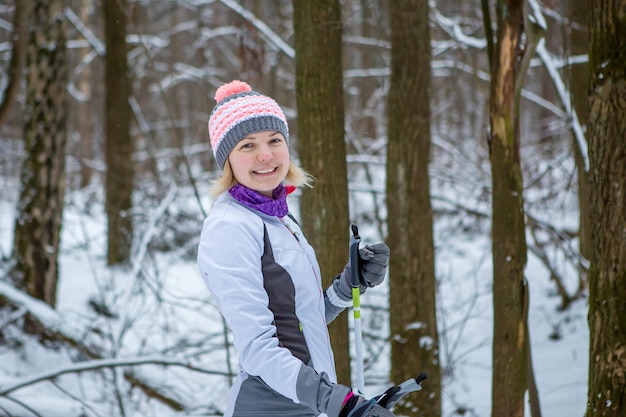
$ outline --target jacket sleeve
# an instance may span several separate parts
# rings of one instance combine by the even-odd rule
[[[273,324],[274,317],[268,306],[268,296],[264,288],[261,266],[261,258],[263,251],[263,221],[244,221],[212,216],[205,221],[198,248],[198,265],[203,280],[212,294],[220,310],[233,334],[234,346],[240,354],[240,367],[249,374],[260,377],[270,388],[297,403],[302,403],[317,412],[331,411],[340,406],[350,389],[331,382],[323,374],[319,374],[295,357],[286,349],[279,346],[275,328]],[[315,397],[311,396],[313,392],[317,393]]]
[[[330,382],[327,375],[324,373],[319,374],[313,369],[307,366],[302,365],[298,378],[297,391],[301,402],[306,405],[317,413],[324,413],[329,417],[337,417],[343,406],[343,403],[346,397],[351,391],[348,387],[338,384]]]

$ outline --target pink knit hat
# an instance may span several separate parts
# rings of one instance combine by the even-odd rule
[[[238,142],[250,134],[263,131],[276,131],[282,134],[288,144],[288,127],[286,118],[282,110],[273,99],[253,91],[247,83],[238,80],[234,80],[219,87],[214,97],[217,103],[210,116],[208,126],[210,141],[215,158],[222,169],[229,154]]]

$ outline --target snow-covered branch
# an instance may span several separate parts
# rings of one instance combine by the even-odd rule
[[[248,21],[262,33],[268,40],[289,57],[293,59],[295,58],[295,50],[289,45],[277,34],[263,22],[255,17],[252,13],[236,2],[231,0],[220,0],[220,2],[241,16]]]
[[[562,105],[569,118],[576,143],[579,148],[580,154],[583,159],[584,167],[585,171],[589,171],[588,147],[586,139],[576,111],[572,106],[570,92],[566,87],[554,61],[551,55],[547,50],[545,44],[545,40],[542,39],[537,48],[536,52],[543,63],[554,85]]]
[[[224,372],[212,370],[196,367],[187,362],[177,359],[171,359],[161,356],[149,356],[145,357],[120,359],[109,359],[95,360],[68,365],[60,367],[34,375],[25,377],[4,387],[0,386],[0,396],[5,396],[21,388],[43,381],[52,379],[65,374],[73,373],[77,373],[105,368],[134,366],[143,365],[156,365],[181,367],[198,372],[212,375],[229,376]]]
[[[112,358],[103,358],[99,350],[85,342],[84,337],[90,331],[70,324],[76,322],[58,312],[42,301],[36,299],[4,282],[0,281],[0,300],[4,300],[9,305],[20,310],[20,314],[27,313],[29,317],[45,329],[47,336],[74,348],[93,360],[88,362],[67,365],[35,375],[28,376],[0,389],[0,396],[4,396],[16,390],[32,384],[64,374],[81,372],[95,369],[150,364],[182,367],[201,373],[222,376],[227,376],[227,372],[215,371],[193,366],[181,359],[170,359],[164,356],[153,355],[144,357],[126,359]],[[143,391],[153,393],[152,397],[171,407],[178,409],[184,408],[178,399],[173,398],[171,394],[161,392],[162,381],[156,376],[146,373],[133,372],[125,375],[126,379],[134,385],[140,386]]]
[[[71,7],[67,7],[65,10],[65,15],[68,20],[81,34],[85,39],[93,48],[99,56],[104,56],[106,52],[106,48],[104,44],[83,22],[75,13]]]
[[[167,194],[156,209],[151,214],[147,225],[147,229],[143,236],[136,252],[133,257],[133,276],[137,276],[139,273],[142,267],[144,259],[147,253],[148,247],[152,239],[158,232],[155,226],[159,220],[174,200],[177,193],[177,188],[175,184],[172,184]]]
[[[10,304],[18,309],[26,311],[34,318],[46,329],[52,333],[63,335],[61,339],[71,342],[77,342],[83,339],[84,334],[79,327],[72,325],[72,320],[67,320],[43,301],[34,298],[4,282],[0,281],[0,299],[5,299]]]
[[[450,36],[461,44],[469,48],[482,49],[486,47],[487,43],[485,39],[473,37],[465,34],[459,25],[451,19],[443,15],[435,8],[432,13],[433,18],[436,24]]]

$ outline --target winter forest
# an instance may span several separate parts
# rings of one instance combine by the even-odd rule
[[[394,409],[395,415],[415,417],[623,417],[626,413],[626,16],[626,0],[26,0],[0,0],[0,416],[49,417],[222,416],[238,365],[231,334],[197,271],[196,254],[202,223],[213,202],[210,186],[220,174],[208,140],[207,123],[219,85],[237,78],[277,100],[289,119],[291,153],[315,179],[313,188],[301,188],[289,197],[290,210],[315,248],[326,285],[346,265],[351,224],[358,225],[364,242],[386,241],[392,252],[385,284],[362,295],[365,394],[370,397],[425,371],[424,389],[406,396]],[[355,384],[354,323],[348,310],[329,326],[339,383]]]

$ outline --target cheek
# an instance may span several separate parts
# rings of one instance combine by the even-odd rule
[[[285,149],[281,151],[280,157],[283,162],[287,162],[288,164],[289,158],[289,151],[286,147]]]
[[[245,169],[250,163],[250,158],[245,154],[237,154],[237,155],[231,158],[231,164],[233,167],[233,169],[240,169],[238,170]]]
[[[245,172],[247,170],[246,165],[246,160],[240,156],[235,157],[229,159],[229,160],[233,174],[236,178],[241,176],[241,174]]]

